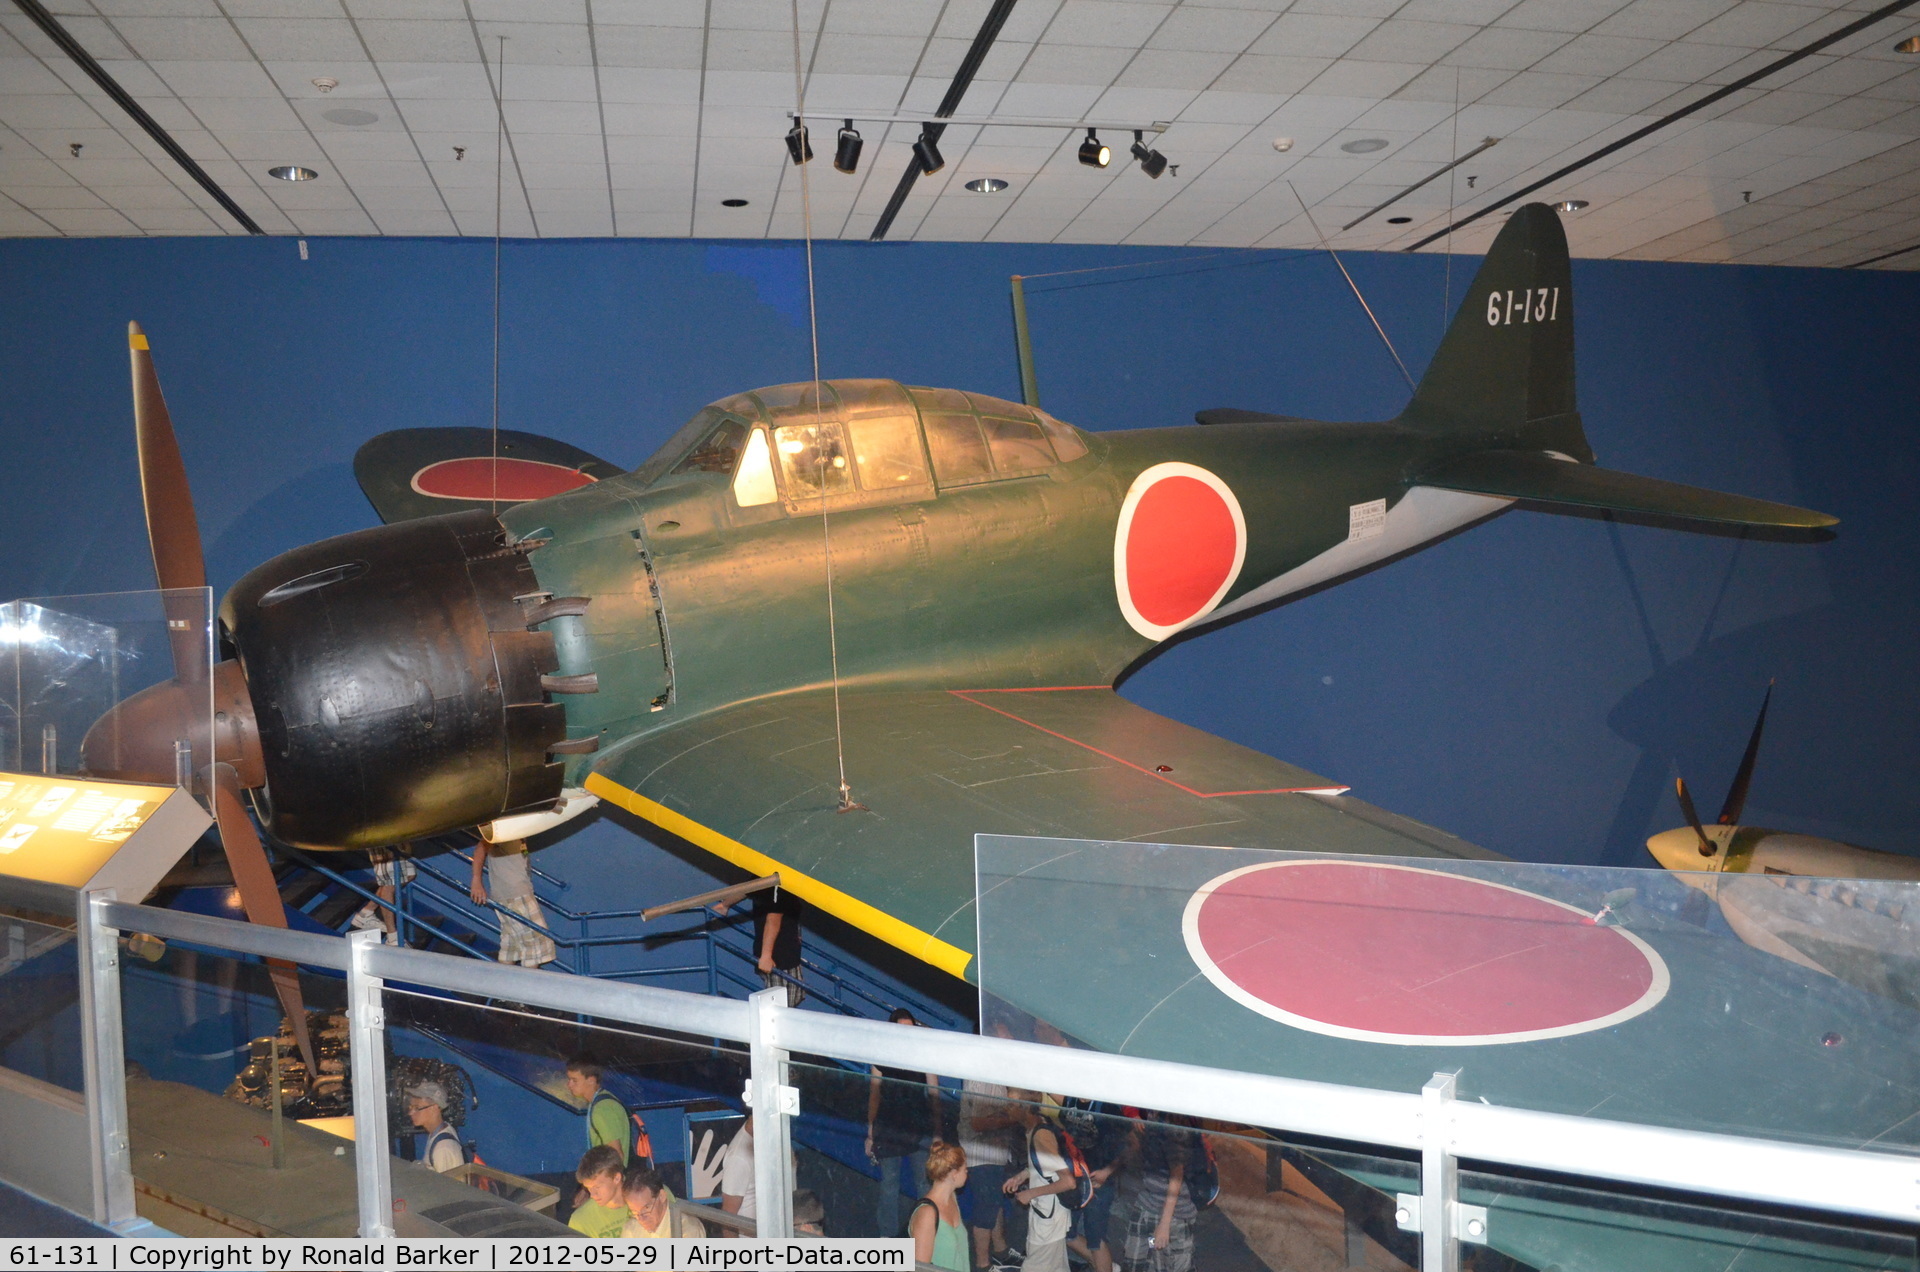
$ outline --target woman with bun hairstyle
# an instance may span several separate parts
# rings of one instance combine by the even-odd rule
[[[908,1231],[915,1244],[915,1262],[954,1272],[971,1272],[966,1228],[955,1194],[967,1181],[966,1153],[957,1145],[936,1138],[927,1153],[928,1191],[916,1204],[909,1220]]]

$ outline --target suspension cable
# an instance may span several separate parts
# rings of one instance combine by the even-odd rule
[[[812,379],[818,476],[816,484],[820,491],[833,711],[839,782],[838,813],[865,809],[854,800],[847,774],[842,717],[830,523],[830,505],[827,482],[827,447],[820,445],[825,426],[821,418],[822,393],[811,214],[809,168],[805,161],[810,142],[804,111],[805,80],[802,63],[799,0],[791,0],[795,89],[795,126],[801,130],[800,172],[812,366]]]

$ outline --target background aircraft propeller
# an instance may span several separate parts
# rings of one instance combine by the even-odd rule
[[[184,733],[192,748],[197,779],[212,804],[221,843],[245,912],[252,923],[283,928],[288,926],[282,899],[262,842],[246,812],[241,793],[246,786],[260,784],[262,770],[250,699],[237,663],[223,663],[212,671],[221,725],[209,736],[207,618],[198,590],[207,587],[202,547],[188,479],[145,335],[138,323],[128,324],[136,436],[146,524],[168,624],[175,680],[129,700],[110,733],[126,743],[114,747],[113,775],[165,784],[177,779],[170,761],[173,743]],[[296,967],[282,960],[268,960],[269,975],[310,1073],[316,1072]],[[105,775],[93,748],[82,746],[89,771]],[[243,783],[242,769],[255,778]]]
[[[1765,724],[1774,682],[1770,681],[1740,764],[1717,819],[1717,825],[1733,827],[1738,825],[1747,799]],[[1679,777],[1676,781],[1676,794],[1684,816],[1698,838],[1702,857],[1711,857],[1716,850],[1699,817],[1684,779]]]

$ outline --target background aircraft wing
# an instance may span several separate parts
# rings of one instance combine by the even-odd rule
[[[826,690],[779,696],[727,708],[610,751],[596,763],[587,790],[757,875],[777,870],[802,899],[955,975],[968,976],[976,942],[974,836],[979,833],[1418,856],[1491,857],[1465,841],[1346,797],[1340,784],[1150,712],[1101,687],[1094,688],[842,693],[847,778],[864,810],[839,813],[833,699]]]
[[[501,430],[497,434],[498,460],[495,464],[495,433],[482,427],[400,429],[375,436],[360,447],[353,462],[356,479],[385,524],[493,505],[508,505],[560,494],[625,471],[568,443],[524,432]]]

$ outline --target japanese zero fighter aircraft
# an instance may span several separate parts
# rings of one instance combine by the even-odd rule
[[[1594,467],[1574,398],[1573,293],[1564,234],[1552,210],[1530,204],[1509,219],[1406,410],[1385,423],[1327,423],[1234,410],[1201,412],[1203,426],[1088,433],[1024,405],[972,393],[861,379],[783,385],[730,397],[703,410],[633,473],[551,440],[505,432],[496,462],[483,429],[409,430],[372,439],[355,461],[361,484],[387,524],[284,553],[244,576],[221,603],[216,736],[196,741],[243,899],[254,921],[283,921],[242,792],[277,839],[313,849],[363,849],[533,814],[549,825],[600,797],[757,874],[776,870],[799,897],[958,977],[972,960],[972,835],[987,832],[1179,841],[1189,826],[1199,842],[1428,855],[1457,842],[1340,796],[1339,784],[1145,711],[1112,691],[1121,673],[1167,639],[1355,572],[1527,501],[1732,525],[1821,529],[1831,516]],[[205,586],[191,498],[145,335],[129,336],[147,521],[162,588]],[[178,680],[128,699],[83,751],[92,774],[169,780],[191,714]]]

